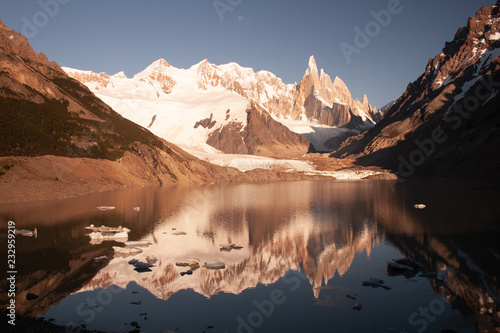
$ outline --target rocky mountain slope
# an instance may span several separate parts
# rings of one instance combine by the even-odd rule
[[[300,85],[286,85],[272,73],[265,71],[254,72],[251,68],[244,68],[235,63],[217,66],[204,60],[188,69],[175,68],[162,59],[156,61],[129,80],[122,72],[111,76],[107,74],[64,68],[68,74],[86,85],[99,97],[125,117],[149,129],[155,134],[196,154],[196,151],[214,152],[213,147],[221,152],[278,157],[300,155],[312,150],[332,150],[333,141],[327,142],[333,137],[357,134],[373,126],[382,113],[369,104],[366,95],[363,101],[353,100],[345,84],[337,77],[334,82],[324,72],[319,76],[314,57],[311,57],[309,67]],[[261,150],[251,146],[254,140],[260,141]],[[264,142],[256,133],[266,132]],[[252,122],[248,116],[264,121]],[[300,136],[302,135],[312,142],[312,146]]]
[[[309,150],[310,142],[302,136],[289,130],[287,127],[276,121],[264,110],[256,104],[252,102],[245,112],[247,113],[246,126],[234,123],[221,127],[215,131],[210,133],[207,144],[225,153],[234,154],[246,154],[263,156],[287,158],[302,155]]]
[[[387,111],[375,127],[364,134],[348,140],[332,156],[357,158],[359,164],[384,166],[398,171],[401,177],[423,176],[492,179],[499,180],[498,171],[500,164],[500,139],[498,135],[500,124],[499,104],[500,100],[498,93],[500,85],[500,26],[499,1],[495,6],[481,8],[474,17],[469,18],[466,26],[458,30],[453,40],[446,43],[441,53],[429,60],[424,73],[415,81],[410,83],[403,94]]]

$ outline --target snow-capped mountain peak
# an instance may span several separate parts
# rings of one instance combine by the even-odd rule
[[[253,109],[270,114],[273,121],[277,121],[300,134],[309,133],[308,139],[313,141],[315,146],[322,150],[328,149],[323,144],[328,137],[312,138],[313,129],[304,131],[304,124],[316,125],[337,126],[345,125],[350,118],[326,115],[325,111],[312,111],[316,106],[305,103],[313,96],[329,109],[328,113],[349,112],[356,115],[362,114],[363,121],[367,126],[373,124],[369,112],[370,106],[352,100],[349,90],[338,77],[333,84],[329,75],[322,70],[320,79],[315,59],[311,55],[309,62],[308,74],[304,78],[299,87],[295,84],[286,84],[273,73],[263,70],[256,72],[251,68],[241,66],[234,62],[217,66],[205,59],[187,69],[181,69],[171,66],[165,59],[158,59],[129,80],[122,72],[111,77],[104,73],[99,74],[66,68],[67,73],[85,84],[107,103],[124,116],[151,130],[156,134],[187,149],[193,148],[199,150],[213,152],[213,148],[207,146],[208,139],[218,133],[219,139],[228,134],[226,126],[233,126],[231,133],[238,127],[238,133],[242,133],[246,129],[248,105],[254,105]],[[349,119],[345,122],[338,121],[332,124],[331,119]],[[339,107],[333,107],[334,103],[338,103]],[[222,147],[218,143],[212,147]]]
[[[159,59],[151,64],[146,69],[139,73],[134,76],[133,80],[148,83],[157,88],[162,92],[167,95],[171,93],[177,82],[174,78],[175,74],[175,70],[168,62],[163,59]]]
[[[172,67],[165,59],[161,58],[152,63],[141,72],[142,73],[149,73],[159,71]]]
[[[114,78],[123,79],[127,79],[127,77],[124,72],[125,71],[121,71],[111,76]]]

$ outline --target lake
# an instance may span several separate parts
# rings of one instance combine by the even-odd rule
[[[18,316],[42,317],[58,325],[115,332],[241,332],[499,332],[500,317],[500,188],[492,186],[446,181],[423,182],[367,181],[316,181],[267,184],[208,185],[194,187],[142,188],[94,194],[74,199],[16,204],[0,205],[2,225],[0,243],[3,258],[7,258],[7,222],[13,220],[18,229],[37,229],[37,237],[16,236],[16,312]],[[129,228],[128,240],[143,240],[151,242],[141,253],[129,256],[115,254],[113,246],[124,247],[123,241],[91,240],[85,227],[92,224]],[[411,258],[423,266],[413,270],[389,273],[387,263],[399,258]],[[143,272],[129,263],[133,258],[146,263],[146,256],[154,265]],[[3,305],[8,303],[5,270],[0,297]],[[224,269],[209,269],[203,265],[214,261],[224,263]],[[98,210],[97,206],[116,206],[110,210]],[[109,257],[108,261],[95,261],[100,255]],[[28,293],[38,295],[37,299],[27,300]],[[416,209],[414,204],[426,204],[426,209]]]

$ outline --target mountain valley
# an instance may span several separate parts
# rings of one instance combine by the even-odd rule
[[[123,72],[112,75],[63,67],[34,52],[25,37],[0,23],[0,93],[2,111],[0,153],[0,180],[5,188],[13,188],[14,192],[5,191],[4,201],[51,197],[64,197],[92,192],[141,185],[155,185],[321,178],[350,179],[370,178],[395,179],[394,175],[384,170],[396,172],[400,178],[425,177],[498,180],[498,110],[500,20],[498,6],[480,8],[475,18],[469,18],[467,26],[458,30],[452,42],[447,42],[442,52],[429,61],[421,77],[409,84],[403,95],[380,110],[369,104],[366,94],[361,100],[352,98],[350,91],[340,78],[333,79],[318,67],[314,57],[310,57],[307,70],[299,84],[286,84],[272,73],[245,68],[235,63],[216,65],[204,60],[187,69],[175,68],[162,58],[129,79]]]

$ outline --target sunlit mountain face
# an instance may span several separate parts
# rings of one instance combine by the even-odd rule
[[[133,330],[132,322],[151,332],[180,329],[195,331],[211,326],[230,332],[245,327],[268,333],[284,327],[290,331],[307,329],[305,323],[318,331],[327,331],[329,326],[342,321],[341,331],[393,328],[398,331],[417,331],[425,326],[419,308],[435,309],[434,320],[424,322],[432,330],[467,328],[471,332],[495,329],[498,325],[499,249],[497,243],[499,212],[494,208],[499,196],[486,188],[454,183],[370,182],[300,182],[292,183],[162,188],[149,188],[104,193],[78,199],[0,207],[0,216],[17,222],[19,228],[38,229],[38,238],[18,236],[18,259],[23,268],[18,277],[18,315],[43,316],[62,325],[68,324],[107,331]],[[91,225],[125,226],[131,229],[128,240],[142,240],[151,242],[141,253],[129,256],[117,255],[112,247],[125,247],[124,243],[112,241],[92,242],[85,227]],[[411,274],[388,274],[387,261],[403,257],[411,257],[423,265],[422,270]],[[146,263],[149,258],[153,266],[142,272],[129,263],[133,259]],[[418,276],[446,269],[449,275],[443,280]],[[370,278],[383,279],[385,288],[362,286]],[[209,269],[203,265],[215,261],[223,263],[223,269]],[[116,206],[115,210],[101,211],[95,208],[104,205]],[[27,301],[27,293],[39,295],[38,299]],[[427,203],[424,210],[414,208],[415,203]],[[108,261],[96,262],[94,258],[107,255]],[[389,324],[383,318],[388,312],[394,319]],[[358,303],[363,307],[358,311],[351,308]],[[255,310],[263,316],[253,318]],[[200,265],[186,266],[195,261]]]

